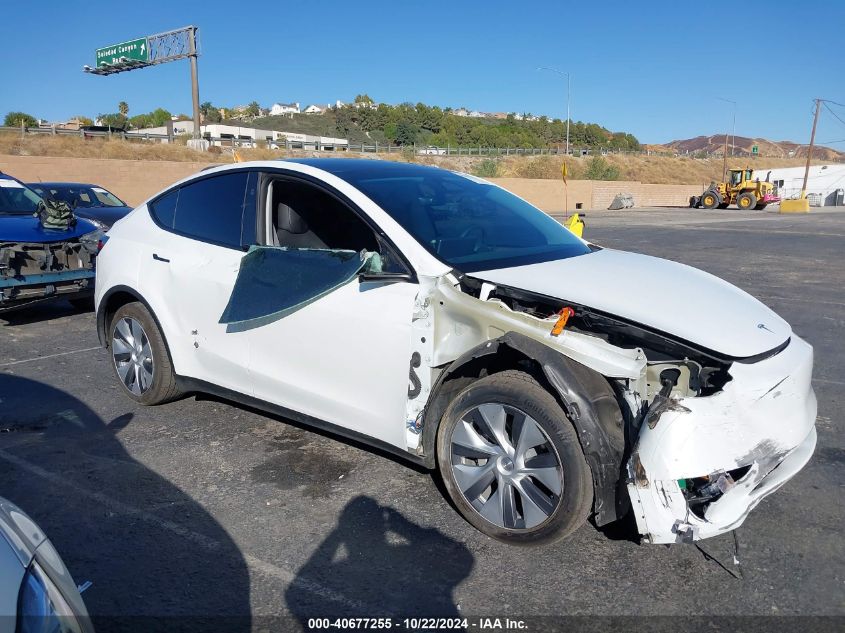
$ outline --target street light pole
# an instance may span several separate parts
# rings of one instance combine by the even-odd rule
[[[734,154],[735,142],[735,134],[736,112],[736,101],[731,100],[723,98],[716,98],[719,100],[732,104],[733,108],[733,118],[731,140],[731,158]]]
[[[553,72],[560,75],[565,75],[567,79],[567,110],[566,133],[566,155],[568,156],[570,152],[570,107],[571,85],[571,76],[569,72],[565,72],[554,68],[546,67],[537,67],[538,71],[543,70]]]

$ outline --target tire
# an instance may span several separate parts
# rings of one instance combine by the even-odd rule
[[[706,209],[713,209],[722,203],[721,197],[716,191],[708,190],[703,193],[701,197],[701,206]]]
[[[591,474],[574,428],[555,398],[527,373],[509,370],[476,380],[460,392],[445,410],[438,429],[436,451],[439,472],[451,499],[462,516],[482,533],[503,542],[521,545],[537,545],[561,540],[585,523],[592,507],[593,491]],[[497,504],[501,498],[509,503]]]
[[[749,192],[742,192],[737,198],[736,204],[738,208],[742,210],[746,210],[753,209],[757,204],[757,198],[753,193]]]
[[[125,394],[142,405],[155,405],[164,403],[179,397],[181,393],[176,384],[176,378],[168,351],[156,322],[145,306],[139,302],[131,302],[120,307],[114,315],[109,326],[108,335],[109,348],[112,354],[112,369]]]

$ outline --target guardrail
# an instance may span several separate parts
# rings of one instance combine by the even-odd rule
[[[256,139],[245,136],[226,135],[219,137],[204,136],[204,139],[219,147],[238,149],[257,148],[335,152],[339,151],[361,153],[412,153],[416,155],[447,156],[482,156],[499,158],[509,156],[535,156],[544,155],[563,156],[567,154],[565,148],[558,146],[539,148],[464,146],[448,146],[443,147],[410,145],[403,146],[376,143],[322,143],[318,141],[300,141],[287,138],[269,139]],[[75,130],[52,127],[22,128],[0,126],[0,132],[64,136],[75,136],[83,138],[118,138],[129,141],[161,142],[174,143],[189,138],[185,135],[163,134],[117,130]],[[646,150],[623,150],[600,147],[570,148],[570,155],[583,157],[598,155],[633,155],[682,156],[695,158],[722,159],[722,153],[694,151],[679,152]],[[783,156],[736,151],[731,158],[783,158]],[[825,162],[843,162],[841,158]]]

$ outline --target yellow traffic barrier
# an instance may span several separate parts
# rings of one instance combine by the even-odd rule
[[[808,213],[810,210],[808,198],[803,197],[798,199],[785,200],[781,201],[779,212],[782,213]]]
[[[582,215],[576,213],[571,216],[564,224],[565,227],[574,234],[579,237],[583,237],[583,233],[585,225],[582,219]]]

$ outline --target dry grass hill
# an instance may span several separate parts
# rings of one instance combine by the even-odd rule
[[[197,152],[180,143],[164,144],[135,141],[92,139],[64,136],[22,136],[17,133],[0,133],[0,154],[27,156],[49,156],[131,160],[224,163],[233,162],[231,150],[215,148],[213,152]],[[615,171],[615,180],[660,184],[691,184],[704,186],[712,180],[721,178],[723,163],[721,158],[695,158],[691,156],[651,155],[620,155],[606,155],[599,159]],[[485,176],[560,179],[563,156],[529,156],[492,158],[472,156],[415,156],[411,151],[399,152],[395,151],[390,154],[368,154],[364,157],[417,162]],[[288,155],[335,156],[358,158],[363,156],[356,153],[342,153],[334,154],[294,151],[287,154],[282,150],[252,149],[238,151],[244,160],[275,159]],[[799,158],[759,158],[729,158],[728,166],[763,168],[803,165],[803,160]],[[589,178],[588,166],[593,157],[569,158],[569,174],[572,181]]]

